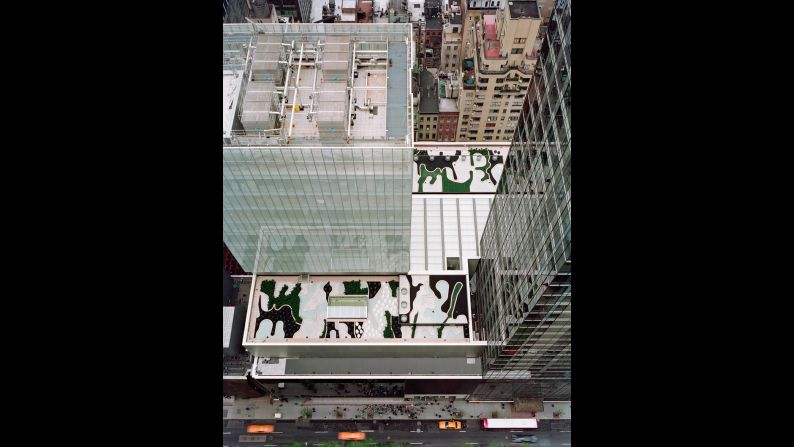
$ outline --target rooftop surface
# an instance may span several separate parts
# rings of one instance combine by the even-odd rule
[[[439,98],[438,108],[439,106],[439,112],[458,112],[458,109],[456,100],[451,98]]]
[[[301,282],[298,276],[258,276],[256,284],[256,291],[248,320],[248,343],[285,342],[293,341],[314,342],[328,340],[343,343],[382,342],[386,339],[405,342],[466,342],[470,340],[469,329],[468,290],[465,275],[455,274],[445,275],[361,276],[312,276],[308,282]],[[343,297],[352,298],[351,309],[346,309],[349,321],[336,314],[329,319],[329,302]],[[350,315],[358,301],[365,303],[366,311]]]
[[[425,28],[428,29],[433,30],[437,30],[442,29],[442,24],[440,19],[438,18],[427,18],[425,24]]]
[[[504,162],[509,151],[509,144],[490,144],[484,143],[478,143],[437,146],[421,143],[417,144],[414,154],[413,185],[413,193],[456,193],[460,194],[471,193],[495,193],[499,181],[504,169]],[[415,208],[412,213],[416,212]]]
[[[226,146],[294,145],[299,146],[333,145],[404,146],[412,144],[413,136],[408,130],[410,111],[409,102],[410,57],[408,49],[412,38],[410,24],[381,24],[377,26],[356,24],[257,24],[224,24],[224,137]],[[234,68],[242,71],[238,86],[232,83]]]
[[[509,2],[508,2],[510,17],[513,18],[527,17],[536,18],[540,18],[540,15],[538,7],[538,2],[535,0],[514,0]]]
[[[426,69],[422,69],[420,76],[420,96],[419,113],[428,114],[438,113],[439,109],[439,100],[436,80],[432,73]]]

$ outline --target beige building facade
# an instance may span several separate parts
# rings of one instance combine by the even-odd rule
[[[461,90],[458,100],[459,117],[457,141],[511,141],[530,80],[534,72],[539,44],[538,38],[543,20],[537,1],[516,0],[510,2],[501,9],[467,9],[463,20],[461,78]]]

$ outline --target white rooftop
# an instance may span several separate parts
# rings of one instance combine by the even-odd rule
[[[451,98],[439,98],[439,112],[458,112],[457,101]]]
[[[428,343],[469,342],[468,288],[465,277],[461,272],[442,272],[438,274],[420,274],[408,276],[311,276],[309,282],[302,282],[298,276],[258,276],[248,318],[245,344],[300,342],[364,343],[390,340],[396,343]]]
[[[413,132],[409,131],[411,115],[410,84],[412,31],[409,24],[381,24],[377,25],[345,24],[224,24],[224,86],[224,138],[231,137],[225,144],[232,146],[290,145],[299,146],[333,145],[406,146],[413,144]],[[241,83],[231,72],[226,80],[229,61],[238,61],[243,70]],[[273,89],[251,90],[264,81],[273,81]],[[235,113],[240,119],[234,121]]]

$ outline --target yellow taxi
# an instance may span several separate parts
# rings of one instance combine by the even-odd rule
[[[338,436],[338,440],[361,441],[366,440],[366,434],[363,432],[339,432]]]
[[[247,433],[258,434],[274,433],[274,425],[249,425],[247,428]]]
[[[456,421],[453,420],[449,421],[439,421],[439,429],[444,430],[460,430],[462,427],[461,421]]]

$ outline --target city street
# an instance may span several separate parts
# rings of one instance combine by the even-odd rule
[[[390,442],[429,446],[489,446],[493,443],[505,446],[516,446],[521,444],[511,444],[512,431],[484,431],[479,428],[479,421],[473,420],[467,421],[467,427],[462,431],[440,431],[435,420],[421,421],[422,432],[409,432],[407,425],[396,429],[383,427],[383,423],[379,423],[378,429],[367,433],[367,441]],[[229,421],[234,423],[224,429],[224,446],[239,446],[243,447],[260,446],[287,446],[294,442],[307,442],[309,446],[322,442],[336,441],[339,428],[351,431],[350,422],[341,427],[326,423],[312,423],[312,428],[298,428],[294,422],[276,422],[276,433],[268,435],[256,435],[263,439],[259,442],[239,442],[241,435],[247,436],[246,427],[249,421]],[[538,443],[532,445],[546,447],[571,446],[570,430],[542,428],[530,431],[538,437]],[[530,432],[516,430],[515,433],[526,434]],[[411,425],[415,425],[417,421],[412,421]]]

